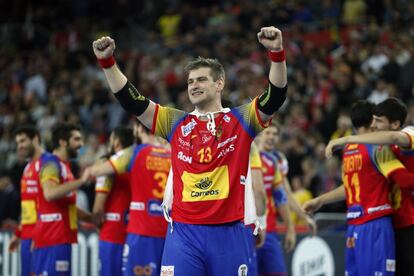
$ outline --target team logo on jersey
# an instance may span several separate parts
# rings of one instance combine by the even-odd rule
[[[183,126],[181,126],[182,134],[184,137],[188,136],[197,124],[197,123],[193,118],[190,122]]]
[[[222,135],[223,130],[222,129],[222,125],[218,125],[220,126],[217,126],[215,136],[216,140],[220,139]]]
[[[200,182],[196,183],[195,186],[200,189],[205,190],[209,188],[212,184],[212,181],[207,177],[202,179],[201,178]]]
[[[192,173],[185,171],[182,175],[183,186],[182,197],[183,202],[192,202],[223,199],[227,198],[229,194],[229,175],[227,166],[221,166],[209,172],[199,173]]]
[[[248,268],[246,264],[243,264],[239,266],[238,271],[238,276],[247,276],[248,274]]]

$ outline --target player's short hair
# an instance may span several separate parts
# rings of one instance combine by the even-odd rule
[[[59,147],[59,141],[62,140],[69,141],[73,131],[78,130],[76,131],[81,131],[81,129],[79,125],[68,123],[58,123],[53,127],[52,132],[52,148],[53,150]]]
[[[210,68],[210,70],[213,81],[217,81],[219,79],[225,79],[225,73],[223,65],[216,59],[200,57],[198,57],[187,64],[184,69],[187,74],[194,70],[205,67]]]
[[[39,132],[36,128],[36,127],[32,125],[27,124],[19,127],[14,131],[14,136],[25,134],[27,136],[31,139],[35,138],[33,137],[38,137],[40,143],[41,141],[41,137]]]
[[[112,133],[120,142],[123,148],[126,148],[130,146],[134,143],[134,139],[133,130],[130,128],[123,126],[117,126],[112,132]]]
[[[369,128],[371,125],[373,117],[373,112],[375,105],[365,100],[359,100],[353,104],[351,108],[351,113],[350,118],[351,116],[352,125],[357,129],[362,127]]]
[[[402,126],[405,122],[407,115],[407,108],[405,104],[400,100],[396,98],[392,97],[391,97],[378,104],[373,111],[375,115],[379,117],[384,116],[388,119],[390,123],[398,121],[400,122],[400,126]]]

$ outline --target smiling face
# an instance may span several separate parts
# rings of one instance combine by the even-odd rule
[[[32,158],[35,152],[35,148],[34,144],[35,142],[34,140],[38,138],[36,137],[32,139],[25,134],[17,134],[15,140],[16,140],[16,144],[17,150],[19,155],[25,158]]]
[[[221,92],[225,82],[221,79],[214,81],[211,75],[211,69],[207,67],[202,67],[197,69],[191,70],[188,77],[188,92],[189,98],[192,104],[200,108],[204,108],[209,106],[217,102],[220,102]]]

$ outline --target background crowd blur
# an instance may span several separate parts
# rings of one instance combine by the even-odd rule
[[[26,161],[16,155],[13,130],[23,123],[33,123],[39,128],[46,145],[52,126],[57,122],[67,121],[81,124],[86,139],[75,170],[90,164],[105,152],[105,143],[111,130],[119,124],[130,124],[133,118],[124,112],[109,90],[91,49],[91,41],[105,34],[115,38],[117,45],[116,58],[120,67],[143,94],[160,103],[190,111],[183,68],[189,59],[199,56],[218,58],[226,68],[226,86],[224,97],[231,105],[241,104],[256,96],[266,87],[269,63],[267,54],[257,41],[256,34],[261,26],[275,25],[282,30],[287,58],[289,84],[287,100],[278,115],[282,126],[278,147],[289,158],[289,178],[293,189],[299,198],[309,198],[333,189],[341,183],[340,159],[324,159],[324,147],[330,139],[352,134],[349,110],[351,103],[358,99],[368,99],[376,104],[390,96],[400,97],[408,106],[409,114],[406,124],[414,124],[413,82],[414,76],[414,2],[409,0],[314,0],[310,1],[250,0],[225,1],[213,0],[158,0],[144,1],[122,0],[85,0],[41,1],[0,1],[0,223],[9,223],[18,219],[19,207],[20,176]],[[79,196],[80,204],[89,208],[93,202],[93,187],[86,187]],[[322,211],[344,211],[344,204],[326,206]]]

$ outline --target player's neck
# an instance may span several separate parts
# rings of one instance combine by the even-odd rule
[[[43,152],[43,149],[41,148],[36,148],[32,157],[31,160],[35,160],[39,159]]]
[[[218,112],[222,110],[223,108],[221,104],[222,103],[213,102],[209,102],[211,103],[203,104],[195,106],[195,109],[198,113],[203,114]]]
[[[68,161],[69,157],[68,156],[67,150],[64,148],[58,148],[53,151],[53,155],[54,154],[59,157],[59,159],[63,160],[64,161]]]

